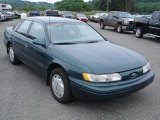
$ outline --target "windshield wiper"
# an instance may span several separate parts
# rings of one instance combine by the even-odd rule
[[[54,45],[67,45],[74,44],[78,44],[75,42],[61,42],[59,43],[54,43]]]
[[[84,43],[97,43],[102,41],[87,41],[85,42],[84,40]]]
[[[102,42],[100,41],[79,41],[75,42],[66,42],[54,43],[54,45],[65,45],[76,44],[80,44],[93,43]]]
[[[86,43],[96,43],[100,41],[98,41],[89,41]]]

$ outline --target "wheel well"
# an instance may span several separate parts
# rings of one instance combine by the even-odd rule
[[[117,25],[122,24],[121,22],[118,22]]]
[[[103,22],[103,19],[100,19],[100,22]]]
[[[12,43],[9,41],[8,40],[7,47],[7,53],[9,53],[8,48]]]
[[[50,85],[49,81],[50,77],[50,75],[53,69],[60,68],[61,68],[66,72],[64,68],[60,65],[56,63],[54,63],[50,65],[47,70],[47,78],[46,85],[50,86],[48,85]]]
[[[141,27],[142,26],[141,23],[136,23],[136,27],[135,25],[136,29],[137,27]]]

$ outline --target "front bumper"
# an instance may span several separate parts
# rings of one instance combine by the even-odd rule
[[[134,30],[134,26],[132,25],[124,25],[123,24],[122,29],[128,31],[133,31]]]
[[[110,83],[93,83],[80,80],[71,80],[71,87],[73,95],[78,98],[88,100],[104,100],[108,98],[114,98],[123,96],[134,93],[135,92],[151,84],[154,79],[154,73],[150,71],[150,72],[138,78],[125,81]]]

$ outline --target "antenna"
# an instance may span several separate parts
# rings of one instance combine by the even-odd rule
[[[50,16],[48,16],[49,18],[49,27],[51,23]],[[51,36],[51,27],[50,30],[50,41],[52,39]],[[49,0],[49,5],[51,9],[51,4],[50,0]]]

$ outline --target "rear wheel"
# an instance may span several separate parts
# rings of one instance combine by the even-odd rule
[[[142,38],[143,36],[143,34],[142,27],[137,27],[136,29],[136,33],[135,33],[137,38]]]
[[[121,23],[120,25],[119,23],[117,26],[117,31],[118,33],[122,33],[123,32],[122,27]]]
[[[100,23],[100,28],[103,29],[105,28],[104,22],[102,20]]]
[[[15,65],[19,63],[19,61],[16,56],[12,45],[11,43],[8,48],[9,59],[11,63],[11,64]]]
[[[51,72],[50,79],[50,83],[51,91],[55,99],[59,102],[63,104],[65,104],[73,101],[73,98],[69,83],[69,79],[65,71],[61,68],[57,68],[55,69]]]
[[[136,32],[137,31],[133,30],[133,33],[136,34]]]

